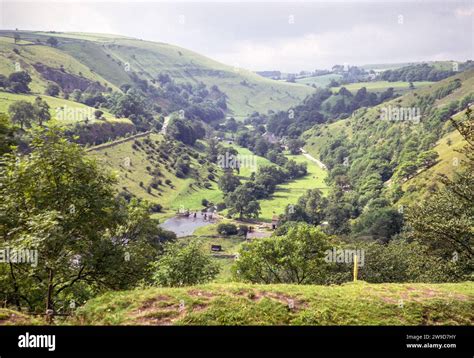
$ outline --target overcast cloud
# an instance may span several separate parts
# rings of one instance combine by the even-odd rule
[[[270,70],[275,69],[290,72],[320,68],[329,68],[335,64],[350,64],[387,63],[438,60],[453,60],[461,61],[474,58],[474,1],[416,1],[378,2],[358,1],[282,3],[265,1],[260,3],[238,2],[195,2],[184,3],[156,2],[66,1],[44,2],[0,1],[0,29],[44,30],[112,33],[182,46],[227,64],[254,70]]]

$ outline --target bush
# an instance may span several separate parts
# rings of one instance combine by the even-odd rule
[[[203,252],[201,243],[198,241],[192,241],[185,245],[180,242],[166,243],[163,256],[158,261],[153,264],[153,268],[156,270],[153,279],[155,283],[159,285],[177,287],[194,285],[208,282],[215,278],[219,271],[219,267],[207,253]]]
[[[49,83],[45,91],[45,94],[55,97],[59,95],[60,89],[60,88],[57,84]]]
[[[330,248],[330,242],[328,236],[316,228],[306,224],[299,224],[288,229],[288,233],[283,236],[276,236],[260,239],[244,245],[239,253],[240,257],[233,268],[235,276],[240,279],[254,283],[266,283],[323,284],[328,280],[331,264],[325,261],[325,251]]]
[[[239,224],[238,235],[242,236],[246,236],[246,234],[247,234],[249,230],[248,226],[244,225],[240,225]]]
[[[217,230],[219,234],[226,235],[236,235],[238,232],[237,226],[233,224],[229,223],[222,223],[218,225]]]
[[[207,207],[208,207],[209,203],[209,202],[208,200],[204,198],[203,200],[202,198],[201,204],[202,206]]]
[[[154,204],[150,206],[150,211],[154,213],[156,213],[161,212],[162,208],[162,205],[160,204]]]

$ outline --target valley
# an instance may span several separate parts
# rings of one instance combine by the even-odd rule
[[[0,324],[43,324],[44,307],[55,316],[55,325],[469,325],[473,324],[472,246],[474,61],[433,61],[351,66],[336,64],[327,69],[282,74],[278,71],[252,71],[218,61],[179,46],[119,35],[75,32],[0,30],[0,137],[1,243],[20,249],[25,245],[38,251],[41,258],[38,266],[0,265],[0,286],[5,304],[0,310]],[[339,249],[348,254],[340,260],[328,256]],[[278,78],[263,77],[257,73],[279,73]]]

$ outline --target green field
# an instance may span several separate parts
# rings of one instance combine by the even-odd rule
[[[307,85],[312,86],[313,84],[318,87],[323,88],[327,87],[333,79],[337,81],[341,79],[343,75],[335,74],[328,74],[326,75],[308,77],[297,79],[296,80],[297,83],[299,83]]]
[[[259,218],[265,221],[271,221],[273,215],[278,215],[283,213],[287,205],[297,203],[299,197],[303,195],[308,189],[320,189],[323,193],[327,193],[328,188],[324,182],[327,172],[312,161],[301,155],[287,155],[288,158],[300,163],[305,162],[308,166],[308,173],[305,177],[282,184],[278,185],[276,190],[269,199],[266,199],[259,201],[262,211],[262,212]]]
[[[474,282],[461,283],[429,284],[410,283],[404,284],[370,284],[359,281],[336,286],[294,285],[254,285],[239,283],[211,284],[181,288],[152,288],[118,292],[110,292],[89,301],[82,307],[77,310],[76,315],[62,323],[84,325],[414,325],[472,325],[474,318]],[[293,308],[289,308],[289,300],[293,301]],[[180,303],[184,305],[183,309],[179,309]]]
[[[352,83],[337,87],[331,88],[333,93],[337,93],[341,87],[344,87],[350,91],[354,92],[364,87],[370,92],[381,92],[391,87],[398,92],[403,92],[409,90],[409,83],[399,81],[395,82],[381,81],[375,81],[371,82],[366,82]],[[413,82],[415,90],[419,88],[427,86],[433,84],[433,82],[425,81],[418,82]]]
[[[86,116],[91,123],[97,121],[94,116],[94,111],[97,110],[84,104],[60,98],[43,95],[39,95],[43,100],[47,102],[50,107],[51,118],[56,119],[65,124],[72,124],[85,121]],[[8,113],[8,107],[15,102],[22,100],[33,103],[38,95],[32,94],[16,94],[0,91],[0,112]],[[103,110],[102,109],[103,115],[108,121],[117,122],[122,122],[131,123],[130,119],[122,118],[116,118],[111,114]]]

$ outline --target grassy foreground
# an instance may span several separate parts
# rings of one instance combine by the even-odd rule
[[[236,283],[203,285],[183,288],[154,288],[108,293],[91,300],[78,310],[76,316],[67,324],[92,325],[472,325],[474,321],[474,282],[447,284],[370,284],[359,282],[345,284],[340,286],[288,285],[256,285]]]

